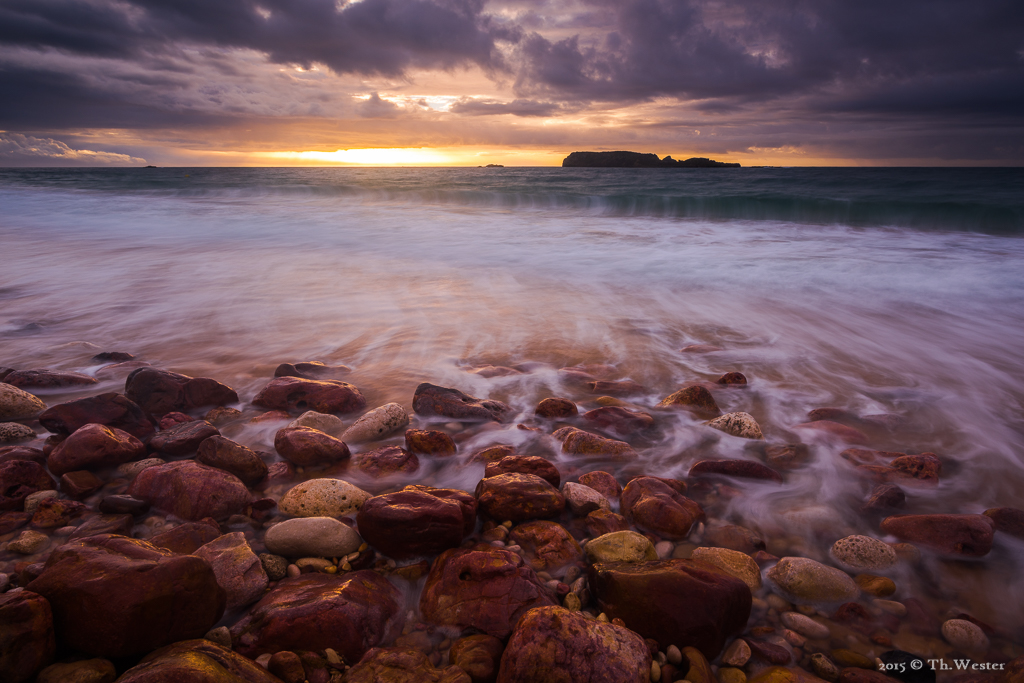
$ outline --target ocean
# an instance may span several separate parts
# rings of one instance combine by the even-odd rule
[[[313,360],[347,365],[371,407],[395,400],[409,409],[415,387],[425,381],[509,402],[526,422],[544,396],[568,396],[589,410],[595,398],[563,384],[559,367],[604,364],[610,379],[632,379],[646,388],[629,402],[647,410],[684,384],[738,370],[749,380],[747,388],[715,392],[723,412],[747,411],[760,423],[769,444],[811,442],[814,457],[780,484],[742,483],[725,516],[777,540],[769,551],[801,551],[820,560],[841,532],[880,535],[856,510],[870,488],[838,454],[846,447],[797,427],[815,407],[838,407],[859,415],[891,415],[895,428],[871,435],[870,448],[907,453],[934,452],[944,463],[939,485],[907,488],[908,511],[969,513],[1022,504],[1024,469],[1024,169],[809,169],[318,168],[314,169],[136,168],[128,169],[0,169],[0,367],[70,369],[100,378],[86,393],[121,390],[127,370],[107,370],[89,360],[98,351],[127,351],[155,366],[224,382],[250,400],[280,363]],[[1024,543],[1000,534],[998,549],[982,562],[937,562],[895,577],[908,591],[1008,629],[1024,628],[1024,589],[1017,580]],[[639,448],[642,459],[619,470],[621,482],[639,472],[681,478],[700,457],[750,457],[741,439],[715,436],[686,412],[659,410],[659,431]],[[533,435],[512,426],[475,432],[462,446],[467,452],[494,443],[525,444]],[[431,472],[431,483],[472,489],[481,474],[472,467]],[[251,425],[231,437],[269,451],[275,426]],[[488,378],[469,371],[487,364],[518,369],[520,374]],[[49,403],[85,395],[80,391],[38,392]],[[691,344],[718,347],[705,353],[683,352]]]

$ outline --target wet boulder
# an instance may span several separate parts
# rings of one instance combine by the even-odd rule
[[[622,488],[614,476],[607,472],[601,471],[593,471],[582,474],[578,477],[578,482],[581,484],[597,491],[603,495],[610,501],[618,500],[622,492]]]
[[[815,435],[822,439],[857,445],[863,445],[868,443],[869,439],[863,432],[856,428],[829,420],[819,420],[795,425],[794,429]]]
[[[923,515],[890,516],[884,519],[880,525],[881,530],[897,537],[901,540],[926,547],[943,554],[978,557],[986,555],[991,549],[996,522],[984,515],[958,514],[928,514]]]
[[[578,483],[568,482],[561,489],[569,508],[575,516],[585,516],[597,509],[605,509],[610,510],[610,501],[599,492],[587,486]]]
[[[339,517],[352,514],[359,510],[365,501],[371,497],[369,493],[344,480],[329,478],[317,478],[300,483],[290,489],[280,501],[280,510],[286,514],[298,517]]]
[[[588,514],[585,520],[585,525],[588,532],[592,537],[596,538],[606,534],[630,529],[630,523],[622,515],[603,509],[598,509]]]
[[[111,392],[59,404],[50,407],[39,416],[39,420],[43,427],[55,434],[67,436],[88,424],[93,423],[122,430],[144,441],[154,433],[155,427],[138,405],[123,395]]]
[[[784,557],[765,574],[773,583],[776,589],[788,600],[799,603],[835,603],[853,601],[859,594],[859,589],[854,580],[847,574],[839,569],[825,565],[808,558],[798,557]]]
[[[46,409],[46,405],[42,400],[30,393],[4,382],[0,382],[0,422],[33,419]]]
[[[633,410],[619,406],[605,406],[584,413],[582,417],[583,421],[593,428],[623,437],[647,430],[654,426],[654,418],[649,414],[641,411]]]
[[[386,446],[363,453],[358,454],[354,459],[354,468],[374,478],[378,478],[401,473],[411,473],[419,470],[419,460],[416,455],[399,446]]]
[[[752,416],[745,412],[732,412],[713,419],[705,424],[710,427],[730,435],[743,438],[763,441],[764,437],[760,426]]]
[[[359,534],[350,526],[336,519],[325,517],[303,517],[283,521],[273,525],[267,530],[264,540],[265,545],[271,553],[288,558],[315,557],[342,557],[355,551],[362,545],[363,541]]]
[[[464,628],[474,628],[486,634],[502,639],[507,637],[520,617],[532,608],[557,604],[554,594],[537,576],[519,554],[506,550],[483,545],[473,548],[459,548],[446,551],[434,560],[420,599],[420,608],[425,620],[431,624]]]
[[[572,427],[565,427],[556,431],[552,435],[555,439],[561,441],[563,454],[573,455],[620,461],[637,459],[639,456],[633,448],[625,442],[603,437]]]
[[[779,472],[759,462],[740,459],[725,459],[721,460],[703,460],[696,463],[691,467],[688,476],[692,478],[703,476],[719,476],[770,481],[782,484],[783,478]]]
[[[0,594],[0,680],[11,683],[26,683],[34,680],[37,672],[54,660],[56,646],[51,608],[45,597],[30,591],[20,591],[13,593]]]
[[[221,536],[220,527],[210,520],[198,522],[187,522],[173,527],[151,537],[149,541],[153,546],[180,554],[192,554],[201,547]]]
[[[347,683],[473,683],[472,678],[459,667],[454,665],[441,669],[435,668],[426,654],[420,650],[395,647],[371,649],[362,660],[348,671],[345,679]]]
[[[660,401],[657,407],[681,407],[691,411],[704,418],[713,418],[721,415],[721,411],[710,391],[706,387],[699,385],[691,385],[683,388]]]
[[[494,683],[497,676],[501,658],[504,648],[504,644],[500,639],[483,634],[464,636],[453,643],[449,652],[449,661],[467,673],[473,683]]]
[[[482,479],[477,486],[476,493],[480,513],[499,521],[509,520],[516,522],[553,517],[561,513],[565,506],[564,496],[547,481],[536,475],[512,472]]]
[[[651,653],[642,637],[624,627],[587,618],[578,612],[573,612],[561,607],[542,607],[530,611],[519,621],[504,651],[498,676],[497,683],[646,683],[650,681]]]
[[[211,424],[203,420],[192,420],[185,422],[179,423],[163,431],[158,432],[150,439],[150,447],[160,455],[174,457],[188,455],[196,452],[202,442],[209,438],[220,434],[219,430]]]
[[[231,628],[232,640],[238,653],[251,658],[284,650],[323,650],[331,647],[349,662],[357,662],[372,648],[392,640],[400,633],[404,617],[402,593],[377,572],[364,570],[341,575],[309,574],[283,580],[254,606]]]
[[[537,416],[549,419],[561,419],[573,417],[578,415],[578,409],[575,403],[569,399],[556,397],[546,398],[539,402],[535,409],[535,413]]]
[[[369,411],[358,419],[342,434],[341,438],[348,443],[361,443],[385,438],[409,425],[409,417],[405,409],[397,403],[389,403]]]
[[[136,476],[127,489],[126,494],[148,502],[153,508],[188,521],[197,521],[207,517],[220,520],[242,511],[251,503],[251,496],[244,483],[228,472],[186,460],[146,468]]]
[[[406,447],[410,452],[439,457],[445,457],[453,455],[458,451],[453,438],[444,432],[436,430],[416,430],[410,429],[405,432]]]
[[[205,406],[221,406],[239,401],[236,391],[212,378],[193,378],[185,375],[149,367],[143,367],[132,371],[126,379],[125,396],[136,403],[143,411],[158,417],[174,411],[187,412]]]
[[[49,456],[47,463],[52,473],[59,476],[67,472],[78,470],[94,470],[112,467],[139,459],[146,454],[146,447],[139,439],[124,431],[98,424],[88,424],[78,429],[55,447]]]
[[[365,541],[385,555],[401,560],[427,555],[433,555],[460,545],[465,534],[466,521],[462,505],[454,499],[435,496],[428,487],[418,487],[371,498],[364,503],[358,512],[357,521],[359,531]],[[475,501],[472,509],[475,514]]]
[[[293,377],[316,380],[333,379],[351,372],[351,368],[345,365],[329,366],[319,361],[308,361],[296,363],[282,363],[275,370],[274,377]]]
[[[318,430],[307,427],[289,427],[278,430],[275,436],[274,446],[278,453],[285,459],[297,466],[306,467],[322,464],[339,462],[350,458],[350,451],[346,443]]]
[[[459,489],[437,488],[421,485],[407,485],[402,491],[419,491],[426,492],[433,496],[457,502],[460,506],[463,515],[464,531],[464,536],[471,534],[475,528],[478,503],[474,495]]]
[[[257,394],[251,403],[272,410],[280,410],[292,412],[304,412],[310,410],[322,413],[349,413],[364,409],[367,402],[356,386],[345,382],[334,380],[316,380],[291,377],[280,377],[274,379]]]
[[[630,563],[594,564],[590,570],[590,585],[599,606],[610,618],[621,618],[629,628],[646,638],[655,639],[662,650],[673,644],[693,646],[711,661],[721,652],[727,639],[740,633],[745,627],[750,614],[752,599],[749,587],[741,580],[722,572],[713,565],[693,560],[672,559]]]
[[[281,680],[250,659],[206,639],[194,639],[174,643],[151,653],[117,679],[118,683],[177,683],[181,682],[196,683],[281,683]]]
[[[235,609],[247,605],[261,597],[268,585],[268,578],[262,564],[247,542],[242,532],[235,532],[223,535],[197,549],[193,554],[207,561],[214,572],[217,582],[226,593],[226,609]]]
[[[245,446],[220,435],[212,435],[201,442],[195,458],[196,462],[228,472],[237,477],[248,486],[253,486],[268,476],[268,466],[256,452]]]
[[[56,483],[40,464],[31,460],[10,460],[0,463],[0,512],[7,511],[22,511],[24,507],[24,499],[34,493],[46,490],[56,490]]]
[[[26,425],[15,422],[0,422],[0,444],[23,441],[36,438],[35,430]]]
[[[196,556],[180,555],[158,549],[146,542],[115,535],[101,535],[68,542],[51,554],[41,575],[29,584],[28,589],[46,597],[53,611],[57,639],[65,646],[86,654],[110,658],[137,656],[178,640],[201,637],[221,618],[225,607],[225,595],[208,563]]]
[[[583,551],[579,544],[565,528],[557,523],[549,521],[531,521],[513,527],[509,535],[510,540],[521,547],[525,552],[531,567],[537,572],[545,571],[553,575],[561,575],[562,570],[571,565],[582,563]]]
[[[483,477],[488,478],[507,473],[518,473],[536,475],[547,481],[556,488],[560,486],[560,475],[556,467],[547,459],[537,456],[529,456],[509,455],[487,463]]]
[[[509,405],[497,400],[481,399],[471,396],[453,388],[448,388],[422,382],[415,390],[413,401],[413,408],[417,415],[447,417],[459,420],[506,422],[512,418],[514,411]]]
[[[1007,507],[1002,508],[993,508],[985,511],[983,514],[993,520],[997,531],[1019,538],[1024,539],[1024,510]]]
[[[669,539],[682,539],[689,535],[692,524],[705,519],[704,511],[696,502],[684,496],[661,480],[651,477],[638,477],[628,483],[621,495],[621,509],[624,517],[639,528]]]
[[[88,375],[74,372],[67,372],[38,369],[17,371],[10,373],[4,378],[3,382],[17,388],[30,388],[51,389],[88,386],[98,383],[97,379]]]

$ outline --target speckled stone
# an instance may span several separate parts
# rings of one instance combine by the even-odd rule
[[[691,558],[709,563],[721,569],[730,575],[742,580],[754,592],[761,588],[762,584],[760,569],[755,561],[749,556],[741,552],[718,547],[698,547],[693,552]]]
[[[19,423],[11,422],[0,423],[0,443],[5,443],[19,441],[35,437],[35,432],[31,428]]]
[[[279,509],[286,514],[298,517],[338,517],[356,513],[371,494],[343,480],[338,479],[320,478],[301,483],[290,489],[280,501]]]
[[[814,620],[808,616],[795,612],[784,612],[781,616],[781,620],[784,626],[789,629],[812,640],[830,638],[830,630],[826,625]]]
[[[343,421],[338,416],[312,411],[307,411],[291,422],[286,426],[290,428],[297,427],[307,427],[319,430],[332,436],[338,437],[345,430]]]
[[[897,553],[887,544],[879,540],[861,535],[854,535],[840,539],[833,544],[830,554],[840,565],[849,570],[861,572],[868,571],[884,571],[897,563]]]
[[[46,407],[45,403],[40,399],[32,394],[6,383],[0,382],[0,421],[31,419],[38,416]]]
[[[988,651],[989,641],[983,630],[977,625],[967,620],[961,619],[950,619],[943,623],[941,629],[943,637],[950,645],[967,653],[976,653]]]
[[[9,551],[23,555],[32,555],[42,551],[50,545],[50,538],[45,534],[32,530],[25,530],[15,539],[8,544]]]
[[[347,443],[360,443],[384,438],[406,427],[409,423],[409,416],[403,407],[396,403],[389,403],[372,410],[363,415],[344,432],[341,439]]]
[[[852,601],[859,595],[860,591],[853,579],[843,571],[822,564],[811,559],[798,557],[785,557],[767,572],[767,575],[786,599],[800,603],[813,603],[822,602],[827,603]]]
[[[708,426],[731,435],[743,438],[763,440],[764,436],[760,427],[754,418],[746,412],[736,412],[723,415],[704,424]]]
[[[603,535],[590,541],[585,547],[585,551],[588,561],[592,564],[604,562],[640,562],[659,559],[651,541],[644,536],[634,531],[619,531]]]
[[[341,557],[358,549],[363,542],[361,538],[355,530],[338,520],[327,517],[308,517],[287,520],[274,525],[267,530],[264,541],[267,548],[271,553],[289,558],[310,557]]]

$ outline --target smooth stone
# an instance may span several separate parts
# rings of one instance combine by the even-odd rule
[[[224,589],[227,597],[227,610],[242,607],[253,602],[261,596],[268,586],[268,577],[260,561],[247,542],[243,533],[236,532],[223,535],[197,549],[193,554],[206,560],[213,570],[218,584]]]
[[[606,497],[594,489],[579,483],[568,482],[563,485],[562,490],[567,505],[575,515],[585,516],[597,509],[611,510],[610,503]]]
[[[36,436],[34,430],[27,426],[19,423],[11,422],[0,423],[0,443],[8,443],[33,438]]]
[[[611,501],[616,500],[621,496],[622,489],[615,477],[608,472],[600,471],[593,471],[582,474],[578,477],[578,482],[599,492]]]
[[[129,479],[134,479],[140,473],[147,468],[166,464],[164,459],[154,457],[127,463],[120,465],[115,471],[115,476],[122,477]]]
[[[847,602],[855,600],[860,592],[852,577],[841,570],[824,565],[811,559],[798,557],[784,557],[766,573],[787,599],[797,602]]]
[[[264,541],[268,551],[274,554],[292,558],[312,556],[317,557],[340,557],[356,551],[364,541],[352,527],[330,517],[306,517],[287,520],[274,525],[267,530]]]
[[[728,434],[742,438],[750,439],[763,440],[764,436],[759,425],[751,415],[745,412],[733,412],[718,417],[705,423],[708,426]]]
[[[476,494],[479,510],[482,514],[500,521],[510,520],[515,522],[554,517],[561,513],[565,506],[564,496],[547,481],[539,476],[512,472],[483,479],[477,485]]]
[[[135,666],[125,672],[117,681],[122,683],[282,683],[279,679],[252,660],[234,652],[228,647],[204,638],[177,642],[148,654]]]
[[[544,399],[537,404],[535,411],[536,416],[550,419],[567,418],[578,415],[578,409],[574,402],[565,398],[552,397]]]
[[[831,633],[829,628],[825,625],[805,615],[795,612],[783,612],[780,617],[783,625],[801,635],[813,640],[817,640],[829,638]]]
[[[414,486],[400,491],[371,498],[363,504],[356,518],[360,533],[367,543],[383,554],[395,559],[403,560],[421,556],[435,555],[443,551],[460,545],[467,531],[475,527],[476,499],[466,492],[420,486]]]
[[[9,542],[7,548],[9,551],[23,555],[32,555],[42,551],[50,545],[50,538],[45,534],[32,530],[25,530],[15,539]]]
[[[312,410],[304,413],[287,425],[288,428],[301,427],[307,427],[319,430],[332,436],[338,437],[345,429],[343,421],[334,415],[317,412]]]
[[[136,404],[146,412],[158,417],[174,411],[186,412],[205,406],[220,406],[239,401],[238,395],[233,389],[213,379],[202,377],[195,378],[181,374],[150,367],[143,367],[132,371],[125,380],[125,396]]]
[[[452,438],[447,433],[437,430],[422,430],[410,429],[405,432],[406,449],[414,453],[440,457],[446,457],[457,454],[457,446]]]
[[[859,574],[854,577],[857,584],[862,591],[876,597],[886,597],[895,593],[896,589],[895,583],[891,578],[867,574]]]
[[[220,435],[212,435],[200,443],[195,459],[199,463],[229,472],[238,478],[248,486],[253,486],[267,477],[269,472],[268,466],[256,452],[245,446]]]
[[[43,490],[31,494],[25,497],[24,502],[24,512],[30,515],[34,515],[40,503],[46,499],[59,497],[59,492],[55,490]]]
[[[509,535],[510,544],[518,545],[522,549],[532,568],[539,572],[544,571],[554,576],[562,576],[566,567],[577,567],[584,553],[578,543],[567,530],[556,522],[546,521],[533,521],[514,526]]]
[[[840,539],[834,543],[830,551],[831,556],[842,566],[848,570],[861,572],[866,571],[883,571],[892,567],[897,561],[896,553],[889,545],[881,541],[870,537],[859,535],[854,535]]]
[[[69,435],[85,425],[93,423],[120,429],[140,439],[146,439],[154,433],[154,426],[136,403],[117,393],[107,393],[58,404],[50,407],[39,416],[40,424],[50,432],[61,435]]]
[[[148,502],[153,508],[189,521],[196,521],[208,517],[220,520],[241,512],[252,502],[252,496],[243,482],[233,475],[220,469],[205,466],[190,460],[184,460],[147,468],[139,473],[125,491],[129,495]]]
[[[561,476],[554,464],[545,458],[536,456],[507,455],[497,460],[487,461],[484,474],[485,478],[496,476],[501,474],[517,472],[518,473],[536,475],[547,481],[554,487],[559,487],[561,480]]]
[[[339,462],[350,458],[350,449],[346,443],[321,431],[307,427],[300,427],[290,428],[286,427],[281,429],[275,434],[274,445],[276,451],[286,460],[296,466],[306,467],[329,463]]]
[[[628,461],[635,460],[640,456],[629,444],[623,441],[607,438],[572,427],[563,427],[551,435],[562,443],[562,452],[568,455],[573,455],[620,461]]]
[[[56,484],[40,463],[30,460],[11,460],[0,463],[0,512],[7,511],[23,511],[25,499],[34,493],[44,490],[52,490],[56,489]]]
[[[415,390],[412,407],[417,415],[447,417],[461,420],[506,422],[514,416],[514,408],[500,401],[473,397],[453,388],[442,387],[428,383],[421,383]]]
[[[371,410],[358,419],[342,434],[341,439],[347,443],[361,443],[384,438],[406,427],[409,423],[409,417],[404,408],[397,403],[389,403]]]
[[[434,667],[427,653],[419,649],[394,646],[396,647],[372,648],[360,661],[347,671],[344,679],[345,683],[472,683],[471,677],[458,666],[452,665],[442,668]]]
[[[639,528],[670,540],[680,540],[686,538],[695,524],[705,519],[705,513],[699,504],[683,495],[664,479],[642,476],[631,480],[623,490],[620,500],[623,516]]]
[[[137,460],[145,455],[147,451],[146,446],[137,438],[122,430],[98,424],[87,424],[74,432],[55,447],[48,455],[47,464],[52,473],[57,476],[76,470],[91,470],[117,466]]]
[[[755,592],[761,588],[762,584],[760,569],[755,561],[748,555],[737,551],[716,547],[699,547],[694,550],[691,557],[695,560],[700,560],[715,565],[727,573],[743,581],[750,588],[751,592]]]
[[[367,403],[358,388],[348,383],[336,380],[315,380],[292,377],[276,377],[261,390],[252,400],[253,404],[270,410],[303,411],[313,410],[322,413],[349,413],[364,409]]]
[[[977,653],[986,652],[989,647],[989,639],[979,626],[965,619],[949,619],[942,624],[941,631],[944,639],[954,647],[968,653]]]
[[[721,411],[710,391],[705,387],[698,385],[693,385],[682,389],[665,398],[658,403],[658,407],[665,407],[680,406],[698,413],[707,418],[717,417],[721,415]]]
[[[463,637],[453,642],[449,654],[449,661],[467,673],[470,677],[473,683],[484,683],[488,681],[494,681],[497,675],[505,645],[500,639],[483,634],[476,634]]]
[[[591,540],[585,547],[585,551],[588,562],[592,564],[614,562],[642,562],[648,560],[657,560],[658,556],[653,543],[645,536],[633,531],[626,530],[609,533]]]
[[[30,393],[6,383],[0,382],[0,421],[26,420],[36,418],[46,409],[46,405],[41,399]]]

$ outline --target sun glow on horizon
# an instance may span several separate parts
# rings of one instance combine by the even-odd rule
[[[395,165],[449,165],[461,160],[432,148],[353,148],[351,149],[339,149],[333,152],[315,151],[289,151],[264,153],[263,156],[274,158],[309,162],[380,166]]]

